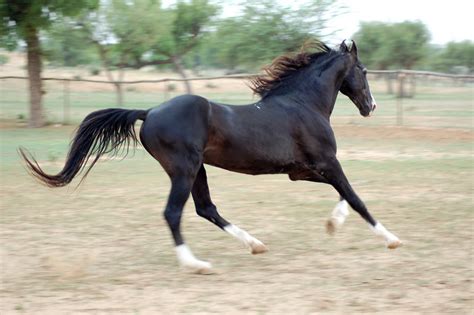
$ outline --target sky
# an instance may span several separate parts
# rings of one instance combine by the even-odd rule
[[[338,17],[329,25],[330,29],[336,30],[341,29],[334,36],[342,39],[348,38],[357,31],[359,23],[365,21],[400,22],[406,20],[420,20],[427,26],[431,33],[431,42],[435,44],[443,44],[450,41],[460,41],[468,39],[474,41],[474,1],[462,0],[451,0],[447,1],[441,0],[372,0],[340,0],[340,3],[347,8],[347,13]]]
[[[345,39],[350,39],[353,34],[357,31],[361,21],[401,22],[407,20],[420,20],[427,26],[431,33],[431,43],[438,44],[444,44],[450,41],[460,41],[468,39],[474,41],[474,0],[361,0],[339,0],[339,3],[346,8],[345,13],[334,19],[328,26],[330,31],[340,30],[330,37],[324,40],[333,45]],[[224,16],[230,16],[239,14],[240,8],[238,4],[240,0],[221,0]],[[285,5],[296,6],[300,3],[305,2],[305,0],[275,0]],[[162,0],[162,3],[166,6],[175,2],[175,0]]]

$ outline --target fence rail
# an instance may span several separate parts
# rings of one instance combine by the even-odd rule
[[[235,75],[226,75],[220,76],[200,77],[178,78],[168,78],[152,80],[117,81],[103,80],[97,80],[73,78],[57,78],[45,77],[41,79],[44,81],[64,81],[96,83],[113,84],[131,84],[154,83],[175,82],[194,81],[198,81],[222,79],[246,79],[258,76],[259,74],[237,74]],[[463,79],[474,80],[474,75],[461,75],[426,71],[408,70],[369,70],[367,74],[381,74],[404,75],[408,76],[412,75],[417,76],[428,76],[453,79]],[[0,79],[28,79],[28,76],[0,76]]]
[[[393,125],[428,126],[430,119],[437,124],[442,120],[440,109],[445,113],[452,110],[444,99],[450,98],[449,102],[461,108],[456,110],[456,114],[463,119],[462,128],[472,128],[472,122],[467,119],[472,116],[473,106],[472,102],[474,75],[462,75],[425,71],[403,70],[369,70],[368,74],[372,76],[370,82],[375,84],[377,88],[376,93],[381,96],[384,105],[390,107],[385,113],[387,123]],[[52,117],[51,122],[60,122],[64,124],[77,123],[79,118],[86,112],[95,109],[90,107],[91,102],[103,107],[118,106],[110,96],[126,92],[129,104],[147,107],[181,93],[171,90],[169,85],[150,88],[146,84],[158,84],[189,81],[206,81],[227,79],[243,80],[252,78],[260,74],[245,74],[191,77],[187,78],[166,78],[147,80],[111,81],[104,79],[94,79],[51,77],[43,77],[42,81],[56,82],[60,84],[45,85],[46,95],[45,103],[48,110],[48,116]],[[23,112],[28,108],[26,76],[0,76],[0,85],[1,119],[11,119],[15,117],[27,117]],[[210,98],[223,102],[244,104],[252,100],[251,92],[242,85],[242,89],[233,90],[211,89],[206,90]],[[345,109],[339,112],[339,123],[359,123],[355,116],[354,108],[346,102]],[[87,86],[82,83],[87,84],[109,85],[112,89],[93,88],[93,85]],[[3,85],[11,80],[24,80],[22,84],[10,83]],[[452,116],[452,121],[446,124],[458,124]],[[422,116],[425,121],[420,123],[417,119]],[[414,99],[415,90],[420,99]],[[412,97],[410,100],[404,99],[405,96]],[[446,96],[445,91],[452,94]],[[341,107],[337,105],[336,112]],[[437,121],[429,116],[436,117]],[[437,86],[442,86],[440,91]],[[427,100],[421,100],[422,96]]]

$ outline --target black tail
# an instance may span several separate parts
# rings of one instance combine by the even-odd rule
[[[64,168],[56,175],[50,175],[45,173],[38,164],[36,160],[24,148],[19,148],[19,152],[27,164],[28,169],[31,174],[49,187],[61,187],[70,183],[74,177],[84,169],[88,160],[93,156],[93,160],[82,178],[84,179],[95,164],[103,154],[109,153],[113,156],[125,151],[125,155],[128,154],[130,142],[135,146],[138,142],[137,136],[134,127],[135,122],[139,119],[144,120],[148,111],[142,110],[106,109],[93,112],[86,117],[80,125],[72,142]],[[27,157],[27,152],[30,157]]]

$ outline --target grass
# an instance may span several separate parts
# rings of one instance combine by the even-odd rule
[[[414,98],[402,100],[404,125],[412,127],[429,127],[473,129],[473,85],[456,86],[442,85],[432,82],[428,84],[421,82]],[[338,99],[333,116],[335,123],[359,125],[397,125],[397,99],[385,93],[385,85],[381,82],[374,80],[372,89],[379,105],[376,114],[378,119],[367,121],[361,120],[357,110],[347,98],[341,95]],[[78,83],[72,83],[69,101],[71,109],[68,123],[77,124],[91,111],[109,107],[116,107],[114,91],[106,85],[82,85]],[[17,80],[6,80],[0,87],[0,101],[1,105],[0,120],[13,120],[19,117],[28,117],[28,98],[26,92],[26,82]],[[133,90],[124,89],[125,108],[146,109],[157,105],[172,97],[183,93],[181,89],[171,92],[163,92],[163,84],[144,84],[133,86]],[[196,90],[196,93],[219,102],[234,104],[246,104],[257,100],[243,83],[239,88],[226,87],[226,83],[215,89],[208,89]],[[53,82],[47,82],[44,103],[47,119],[51,124],[64,122],[64,105],[65,101],[64,92],[61,84]]]
[[[344,227],[333,238],[325,235],[324,222],[337,200],[337,193],[329,186],[304,182],[291,182],[283,175],[253,177],[207,167],[213,199],[224,217],[247,230],[269,246],[270,252],[260,256],[250,256],[236,241],[195,215],[192,202],[188,202],[183,219],[184,236],[197,256],[211,261],[216,267],[217,275],[202,277],[185,274],[177,267],[170,235],[161,214],[169,189],[169,180],[159,165],[142,148],[126,159],[99,163],[82,186],[54,190],[43,187],[27,175],[18,158],[16,147],[21,144],[32,151],[47,171],[56,172],[61,168],[74,126],[50,127],[34,131],[10,126],[1,129],[1,210],[0,223],[2,274],[0,291],[2,312],[45,313],[91,313],[104,312],[121,313],[234,312],[257,313],[344,313],[373,312],[467,314],[472,310],[473,253],[472,248],[472,193],[473,189],[472,132],[459,130],[391,128],[337,124],[335,129],[339,142],[339,153],[342,164],[355,189],[376,217],[405,241],[405,246],[394,251],[384,250],[382,242],[372,235],[358,215],[352,213]]]
[[[245,313],[371,313],[376,312],[411,313],[466,314],[472,311],[473,281],[473,180],[472,88],[420,84],[415,98],[403,100],[405,127],[396,127],[396,99],[384,93],[384,85],[375,83],[373,89],[379,105],[375,117],[364,120],[345,97],[339,97],[332,119],[339,146],[339,157],[349,179],[374,216],[406,242],[403,247],[394,251],[385,250],[381,241],[374,237],[359,217],[353,212],[344,227],[333,238],[326,235],[323,224],[339,197],[331,187],[307,182],[291,182],[284,175],[250,176],[232,173],[212,167],[207,168],[212,197],[225,218],[247,230],[269,246],[270,252],[260,256],[250,256],[235,240],[195,215],[192,202],[188,202],[183,218],[184,235],[196,255],[213,263],[218,273],[207,278],[182,273],[177,266],[170,235],[161,214],[170,188],[168,178],[158,163],[141,148],[125,159],[98,163],[82,186],[76,188],[78,181],[64,189],[47,189],[27,175],[16,152],[19,145],[29,148],[48,172],[55,173],[61,168],[76,125],[87,113],[100,108],[115,107],[113,91],[73,88],[71,95],[71,125],[29,130],[17,119],[19,115],[27,115],[27,96],[19,92],[22,83],[2,82],[0,122],[0,234],[1,240],[0,257],[2,264],[0,291],[2,313],[192,313],[196,312]],[[125,94],[126,108],[149,108],[176,94],[148,90],[138,86]],[[45,100],[49,121],[62,122],[63,98],[61,86],[49,85]],[[220,87],[205,94],[209,98],[226,103],[244,104],[253,101],[247,90],[225,90]]]

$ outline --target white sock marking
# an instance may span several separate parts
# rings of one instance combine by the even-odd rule
[[[181,245],[175,247],[178,260],[181,266],[188,268],[197,273],[208,273],[211,271],[212,265],[207,262],[199,260],[194,256],[189,248],[185,243]]]
[[[387,247],[391,248],[395,248],[399,246],[401,242],[397,236],[390,232],[379,222],[377,222],[375,226],[369,225],[370,228],[376,235],[384,238],[387,244]]]
[[[245,231],[236,226],[232,224],[230,224],[224,227],[225,231],[239,240],[245,245],[249,247],[254,254],[259,253],[265,252],[266,251],[266,247],[265,246],[262,242],[255,238]]]
[[[349,215],[348,204],[346,200],[340,200],[336,205],[331,214],[331,216],[327,221],[326,225],[326,229],[327,233],[332,235],[345,221],[346,217]]]
[[[332,213],[331,218],[336,225],[338,226],[342,225],[345,221],[346,217],[349,215],[348,204],[346,200],[340,200],[336,205]]]

